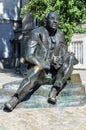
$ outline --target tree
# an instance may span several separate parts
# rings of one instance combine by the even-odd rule
[[[75,30],[77,25],[79,24],[84,20],[86,20],[86,3],[85,3],[86,1],[84,0],[77,0],[79,1],[73,0],[30,0],[27,5],[26,5],[22,8],[21,13],[23,15],[28,11],[38,19],[41,20],[43,20],[46,13],[50,11],[57,11],[55,12],[59,13],[60,17],[60,26],[59,24],[60,30],[61,28],[63,32],[64,32],[67,43],[68,42],[70,41],[73,34]]]

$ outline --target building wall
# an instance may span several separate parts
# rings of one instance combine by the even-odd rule
[[[24,16],[24,17],[20,22],[21,17],[20,19],[20,13],[21,9],[24,5],[28,3],[28,0],[13,0],[15,1],[11,0],[0,0],[0,59],[5,58],[13,58],[13,54],[14,55],[16,56],[14,57],[18,57],[18,52],[14,54],[13,53],[15,51],[14,48],[16,48],[11,42],[11,40],[16,39],[20,39],[20,35],[26,33],[23,31],[27,31],[26,32],[34,28],[35,27],[34,20],[35,18],[28,13]],[[20,32],[17,30],[21,30]],[[17,52],[18,50],[17,48]],[[21,45],[22,47],[22,44]]]
[[[13,50],[12,50],[13,48],[12,47],[11,40],[15,38],[14,33],[14,29],[13,31],[14,27],[14,23],[18,21],[20,16],[20,0],[13,0],[15,1],[9,0],[0,0],[0,59],[3,58],[12,58],[13,53],[12,55]]]
[[[20,0],[13,0],[15,1],[11,0],[0,0],[0,19],[13,20],[18,20],[20,13],[19,15],[20,11]]]
[[[68,48],[70,49],[68,50],[74,52],[74,53],[76,57],[79,61],[79,63],[78,64],[74,66],[74,68],[79,69],[86,69],[86,34],[74,34],[72,38],[71,42]]]

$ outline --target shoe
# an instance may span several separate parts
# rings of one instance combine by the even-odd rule
[[[48,103],[55,104],[56,104],[56,98],[51,97],[53,98],[48,98]]]
[[[13,98],[9,101],[5,103],[5,108],[11,111],[15,108],[18,103],[19,102],[17,97],[13,96],[15,97],[11,97]]]
[[[57,90],[54,88],[52,88],[50,94],[49,93],[48,103],[55,104],[56,104],[56,102]]]
[[[8,102],[6,103],[5,104],[5,108],[11,111],[13,110],[13,108],[9,102]]]

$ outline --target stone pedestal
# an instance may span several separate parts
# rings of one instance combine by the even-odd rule
[[[62,107],[75,106],[84,105],[86,101],[85,88],[85,87],[86,86],[82,85],[80,77],[78,74],[75,74],[71,76],[71,80],[68,80],[67,85],[65,87],[60,93],[57,97],[57,103],[54,105],[48,103],[47,101],[49,92],[50,92],[52,86],[50,85],[45,85],[39,87],[41,88],[38,88],[35,92],[31,91],[28,95],[22,102],[18,104],[16,108],[45,108],[58,107]],[[16,81],[11,83],[11,87],[10,84],[10,83],[4,85],[2,89],[0,91],[0,108],[2,108],[5,102],[7,102],[15,92],[19,86],[19,85],[21,81]]]

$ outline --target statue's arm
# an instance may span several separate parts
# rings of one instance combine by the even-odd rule
[[[40,61],[39,60],[35,54],[37,48],[37,44],[36,41],[32,41],[30,40],[27,44],[26,52],[25,59],[27,61],[30,63],[34,64],[35,65],[40,65]]]
[[[73,52],[69,52],[68,50],[68,46],[65,40],[64,33],[62,33],[62,42],[63,40],[62,44],[63,54],[62,54],[64,58],[66,54],[68,55],[72,54],[70,55],[74,56],[74,65],[78,64],[78,61],[75,56]]]
[[[33,64],[34,65],[41,66],[39,67],[45,68],[49,68],[49,66],[50,68],[49,63],[45,62],[44,61],[41,57],[36,54],[36,50],[38,49],[39,45],[37,35],[33,35],[33,37],[28,41],[26,51],[25,60],[28,62]]]

